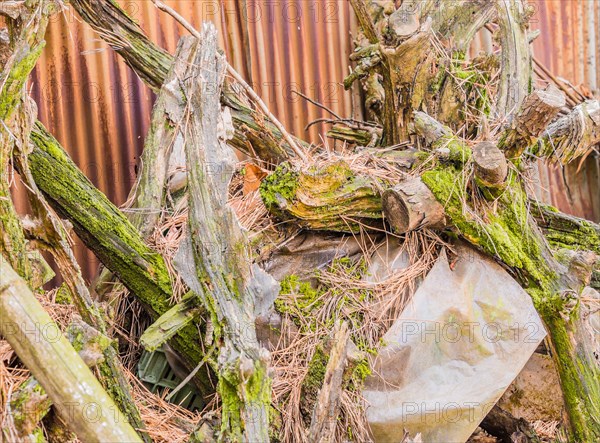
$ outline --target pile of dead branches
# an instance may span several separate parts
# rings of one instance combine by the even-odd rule
[[[461,238],[500,263],[529,294],[548,331],[568,417],[563,426],[575,441],[594,441],[600,438],[600,370],[582,313],[593,302],[581,296],[590,286],[599,289],[600,227],[537,202],[532,198],[531,173],[536,161],[566,163],[587,156],[600,141],[600,102],[592,100],[568,102],[557,84],[531,90],[533,72],[527,23],[530,13],[519,0],[394,2],[350,0],[360,25],[351,59],[355,67],[343,85],[363,88],[368,122],[334,117],[328,137],[337,142],[336,149],[308,143],[289,134],[218,50],[216,29],[209,23],[196,30],[162,1],[153,2],[189,30],[173,56],[149,40],[139,26],[112,0],[71,0],[71,6],[157,95],[139,176],[125,208],[116,208],[85,176],[36,117],[36,105],[27,93],[27,79],[44,47],[44,32],[50,16],[65,7],[59,0],[4,3],[0,9],[6,29],[0,76],[0,227],[0,333],[1,426],[4,438],[95,441],[368,441],[371,437],[361,391],[383,337],[443,250],[452,251],[452,241]],[[134,374],[141,353],[162,350],[179,381],[173,390],[155,396]],[[379,281],[370,279],[371,260],[392,243],[409,257],[407,266]],[[86,286],[72,252],[71,229],[104,265],[93,285]],[[26,185],[32,213],[25,220],[17,215],[9,192],[13,168]],[[192,412],[166,401],[187,384],[202,398],[203,410]],[[469,56],[469,43],[484,27],[495,36],[496,52]],[[42,288],[53,275],[40,251],[51,257],[65,284],[48,292]]]

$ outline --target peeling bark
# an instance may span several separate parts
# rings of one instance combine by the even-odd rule
[[[196,267],[197,281],[204,291],[201,295],[211,316],[217,338],[223,340],[218,359],[218,390],[222,403],[221,426],[222,435],[235,441],[268,441],[268,411],[271,395],[270,381],[267,371],[270,356],[268,351],[260,346],[256,336],[254,307],[260,297],[271,296],[263,271],[250,263],[248,242],[232,209],[227,205],[228,187],[235,163],[234,153],[221,139],[217,129],[221,113],[219,99],[213,88],[220,87],[224,78],[225,62],[217,52],[216,31],[213,25],[204,24],[201,41],[191,36],[181,40],[178,50],[178,58],[189,62],[183,81],[189,106],[181,114],[181,125],[183,129],[188,177],[189,216],[188,221],[193,248],[193,257]],[[204,168],[218,166],[218,174],[211,173]]]

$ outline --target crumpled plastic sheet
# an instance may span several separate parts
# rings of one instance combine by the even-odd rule
[[[375,441],[384,443],[401,441],[405,429],[413,436],[421,432],[422,442],[465,442],[524,366],[546,334],[544,327],[529,296],[511,276],[495,262],[469,247],[458,246],[458,260],[451,266],[444,252],[426,277],[403,312],[383,338],[385,344],[372,365],[372,375],[367,378],[363,394],[367,402],[367,418]]]

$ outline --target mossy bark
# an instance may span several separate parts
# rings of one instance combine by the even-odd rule
[[[31,135],[33,149],[29,156],[31,172],[35,182],[57,212],[72,222],[75,231],[83,241],[97,256],[147,308],[152,317],[156,319],[171,308],[170,302],[172,291],[170,279],[163,258],[145,244],[139,233],[131,224],[124,214],[110,202],[106,196],[96,189],[77,167],[58,143],[38,122]],[[203,353],[200,347],[200,340],[197,328],[191,324],[179,331],[173,340],[174,347],[182,356],[191,370],[202,358]],[[208,392],[208,386],[204,385],[205,381],[197,379],[197,383]]]
[[[480,204],[476,211],[471,205],[469,176],[459,167],[441,165],[435,169],[425,172],[422,179],[445,207],[446,214],[459,234],[473,244],[511,267],[516,277],[530,295],[537,310],[544,321],[549,333],[573,436],[578,441],[594,441],[600,438],[600,410],[597,406],[600,399],[600,370],[590,349],[583,346],[585,331],[578,324],[578,307],[569,307],[571,301],[576,301],[591,273],[591,266],[587,277],[576,278],[577,274],[554,258],[535,222],[530,219],[527,198],[514,172],[509,175],[507,187],[492,205]]]
[[[357,175],[345,162],[339,161],[325,166],[313,166],[295,170],[288,164],[282,164],[261,183],[260,192],[264,203],[271,212],[304,228],[342,232],[359,232],[361,227],[378,229],[382,228],[382,215],[381,192],[383,185],[371,177]]]

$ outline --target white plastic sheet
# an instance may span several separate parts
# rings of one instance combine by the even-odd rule
[[[373,365],[373,374],[366,380],[364,394],[368,403],[367,416],[375,441],[384,443],[400,441],[405,428],[412,436],[421,433],[423,442],[465,442],[523,367],[546,334],[541,321],[527,293],[496,263],[470,248],[462,246],[458,248],[459,257],[452,270],[444,252],[417,291],[409,304],[384,337],[385,344]]]

